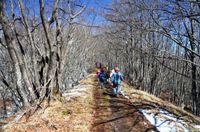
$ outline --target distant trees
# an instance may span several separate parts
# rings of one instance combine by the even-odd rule
[[[23,102],[21,106],[29,106],[33,104],[39,104],[46,98],[51,99],[54,95],[72,87],[73,83],[77,83],[80,78],[84,77],[87,73],[89,68],[93,65],[95,60],[93,55],[95,48],[95,43],[91,33],[90,28],[80,26],[76,24],[81,22],[78,18],[86,9],[86,3],[82,3],[78,1],[64,0],[56,0],[47,3],[43,0],[39,0],[39,3],[35,1],[13,0],[6,1],[0,1],[0,16],[1,38],[1,55],[7,55],[7,58],[4,57],[5,61],[9,61],[6,66],[1,65],[2,67],[0,70],[7,69],[2,72],[0,78],[2,83],[1,84],[3,88],[8,87],[13,96],[11,97],[17,102]]]
[[[106,39],[109,50],[109,56],[107,61],[115,64],[122,68],[127,79],[131,83],[135,85],[139,88],[143,89],[155,95],[159,96],[161,92],[166,92],[170,93],[170,101],[179,105],[183,104],[188,105],[192,104],[193,112],[198,116],[200,111],[199,94],[199,58],[200,56],[199,51],[200,37],[199,33],[200,19],[200,4],[196,1],[186,1],[166,0],[162,1],[156,0],[149,1],[145,0],[140,1],[136,0],[118,0],[116,1],[112,1],[111,7],[107,8],[104,15],[108,22],[108,27],[104,38]]]
[[[85,21],[80,16],[86,11],[86,4],[78,0],[61,0],[47,1],[41,0],[37,1],[19,0],[1,0],[0,4],[0,84],[1,98],[5,100],[11,97],[17,107],[28,106],[35,104],[39,104],[45,99],[51,100],[54,95],[72,87],[77,83],[80,78],[84,77],[97,60],[113,68],[116,64],[123,72],[128,82],[138,88],[146,91],[157,96],[167,93],[170,95],[169,100],[177,105],[190,106],[195,114],[199,116],[200,108],[200,45],[200,5],[198,1],[182,0],[184,1],[172,0],[114,0],[110,2],[110,7],[106,7],[103,16],[107,21],[102,28],[97,29],[93,34],[91,25],[79,24]],[[10,94],[3,94],[7,92],[8,90]]]

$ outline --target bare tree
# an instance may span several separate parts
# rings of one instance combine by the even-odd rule
[[[198,99],[199,83],[197,75],[199,71],[199,29],[198,31],[199,23],[199,11],[200,11],[198,2],[184,1],[173,1],[169,0],[163,1],[148,1],[144,0],[140,1],[132,0],[127,0],[123,1],[119,0],[120,1],[113,1],[110,8],[106,8],[104,16],[109,22],[109,27],[105,34],[109,34],[105,38],[108,42],[108,48],[111,50],[107,61],[119,66],[124,71],[127,79],[130,83],[155,95],[159,96],[161,92],[168,92],[171,96],[169,100],[179,105],[184,104],[191,105],[190,101],[193,102],[193,112],[198,115],[199,113]],[[186,89],[186,87],[191,87],[191,89]],[[116,51],[120,49],[120,52]]]
[[[20,107],[34,105],[38,106],[44,99],[48,99],[49,103],[53,96],[61,95],[66,89],[71,88],[82,78],[88,73],[88,71],[94,63],[95,59],[93,55],[95,48],[95,40],[92,35],[90,27],[81,26],[79,17],[86,9],[86,3],[81,3],[80,1],[64,0],[56,0],[47,4],[46,4],[44,0],[40,0],[35,6],[39,5],[39,8],[31,8],[24,3],[33,4],[29,1],[15,0],[11,0],[7,1],[0,1],[0,23],[2,30],[2,44],[9,55],[8,60],[10,59],[10,66],[13,71],[14,75],[12,75],[13,80],[13,84],[6,78],[11,75],[4,71],[5,76],[1,75],[2,86],[8,88],[12,96],[14,103]],[[19,101],[23,103],[23,106],[19,105]],[[47,12],[51,12],[49,16]],[[51,9],[51,5],[53,5]]]

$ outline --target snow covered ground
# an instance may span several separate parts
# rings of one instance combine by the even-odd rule
[[[152,109],[153,110],[141,109],[140,108],[140,112],[142,112],[145,117],[149,120],[151,124],[155,126],[160,132],[188,132],[193,131],[193,128],[196,131],[200,131],[200,125],[191,124],[191,123],[185,121],[181,118],[179,118],[172,114],[167,111],[161,109],[156,111]]]

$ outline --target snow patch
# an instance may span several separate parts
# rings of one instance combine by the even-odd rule
[[[189,126],[192,124],[187,124],[185,121],[180,118],[178,118],[174,115],[170,113],[167,111],[161,109],[153,112],[153,110],[140,109],[139,111],[146,117],[149,122],[153,125],[161,132],[176,132],[178,131],[189,132],[190,130]],[[199,125],[194,126],[193,124],[193,127],[200,130],[200,125]]]
[[[200,130],[200,125],[194,125],[194,127]]]

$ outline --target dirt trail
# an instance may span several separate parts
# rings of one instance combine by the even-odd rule
[[[183,115],[186,120],[190,122],[192,120],[199,121],[196,117],[186,114],[177,107],[171,104],[153,96],[145,92],[132,88],[126,84],[122,85],[126,94],[130,96],[129,100],[121,96],[119,97],[112,97],[112,89],[110,85],[105,89],[100,89],[97,82],[95,74],[91,74],[87,76],[87,77],[80,81],[78,85],[64,94],[61,101],[56,100],[51,102],[49,107],[45,108],[45,101],[42,105],[43,109],[38,110],[36,113],[27,120],[26,120],[25,116],[17,123],[11,125],[7,128],[3,130],[0,129],[0,131],[11,132],[15,132],[26,131],[31,132],[40,131],[55,132],[53,131],[72,132],[90,132],[88,131],[97,132],[147,132],[158,131],[147,120],[139,111],[139,109],[147,109],[149,108],[153,110],[152,112],[157,115],[159,110],[158,108],[164,108],[171,111],[180,117]],[[13,120],[15,116],[8,119],[4,122],[0,122],[0,126],[8,122]]]
[[[119,97],[112,97],[112,90],[110,86],[107,86],[107,88],[103,89],[98,88],[94,89],[95,106],[94,123],[91,131],[96,132],[146,132],[157,131],[144,117],[138,110],[135,106],[131,104],[131,102],[121,96]]]

